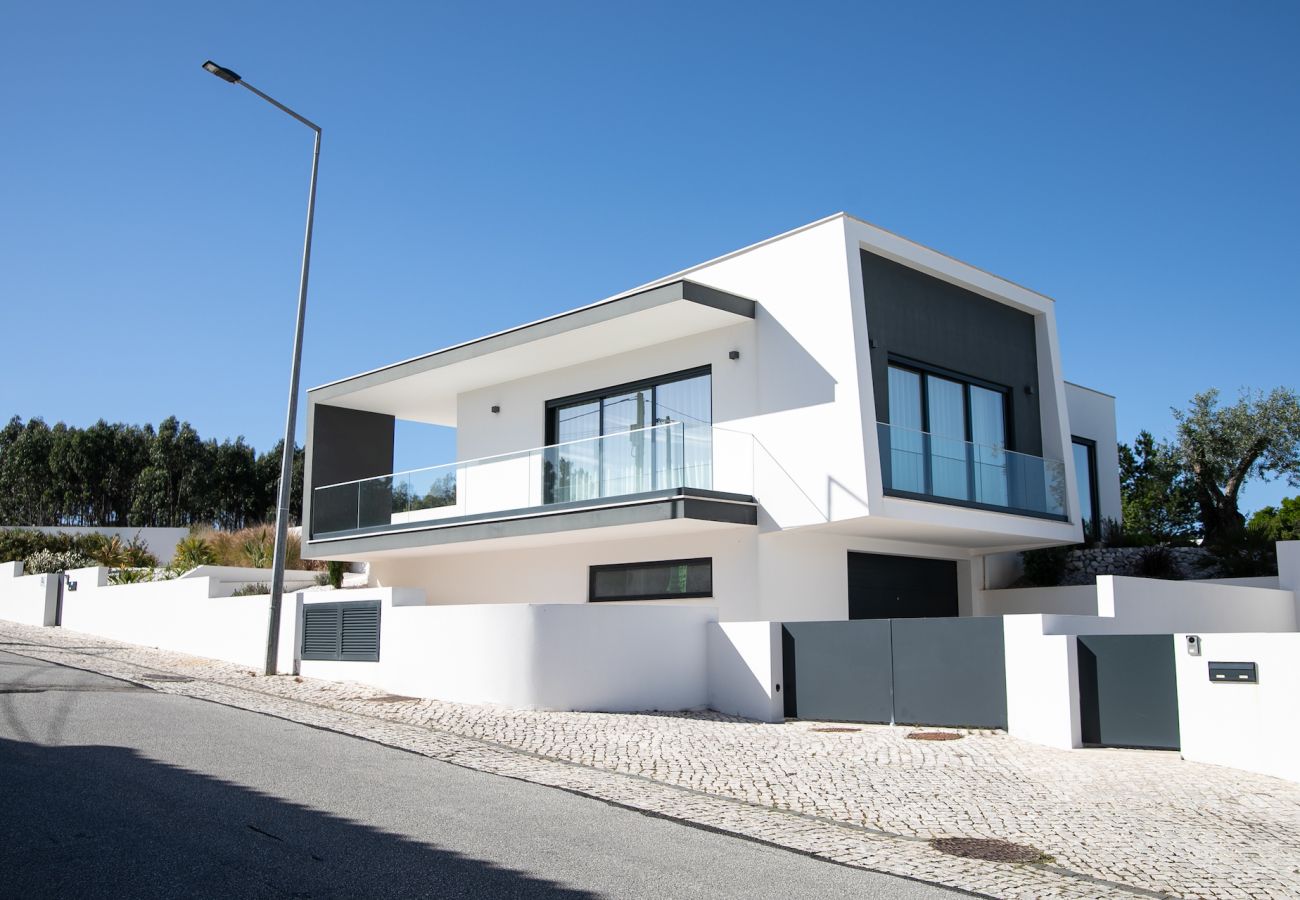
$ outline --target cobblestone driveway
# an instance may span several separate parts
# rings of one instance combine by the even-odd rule
[[[817,732],[818,723],[763,724],[712,714],[608,714],[540,712],[397,698],[360,685],[287,677],[265,678],[228,664],[63,631],[0,623],[0,649],[145,683],[159,691],[194,696],[362,737],[467,767],[553,786],[840,862],[1000,897],[1120,897],[1149,896],[1239,898],[1300,896],[1300,785],[1224,768],[1185,762],[1172,753],[1111,750],[1061,751],[1025,743],[997,732],[965,731],[962,740],[935,743],[907,740],[910,729],[867,725],[853,731]],[[959,859],[932,850],[927,839],[949,836],[995,838],[1033,845],[1052,860],[1018,865]],[[158,673],[187,676],[186,682],[148,681]]]

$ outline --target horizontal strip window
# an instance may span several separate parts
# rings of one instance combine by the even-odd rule
[[[590,567],[589,600],[593,602],[705,598],[713,595],[711,558],[689,559],[594,566]]]
[[[304,660],[353,661],[378,662],[380,649],[380,605],[378,601],[354,601],[349,602],[311,603],[303,605],[303,619],[300,658]]]

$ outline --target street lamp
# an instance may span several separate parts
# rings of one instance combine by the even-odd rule
[[[246,82],[236,73],[209,60],[203,63],[203,68],[224,81],[241,86],[312,129],[315,134],[301,272],[287,414],[278,497],[265,674],[272,675],[276,673],[285,566],[287,553],[287,535],[295,444],[296,419],[301,359],[321,138],[320,127]]]

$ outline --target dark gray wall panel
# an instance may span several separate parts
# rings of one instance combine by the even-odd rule
[[[975,617],[970,618],[898,619],[892,621],[893,646],[894,718],[897,723],[998,728],[1007,728],[1007,702],[1003,621],[1001,617]]]
[[[1180,741],[1173,635],[1090,635],[1077,637],[1082,739],[1085,744],[1166,749],[1179,749]]]
[[[889,620],[786,623],[783,628],[785,715],[803,719],[889,723],[892,717],[890,630]]]
[[[1033,316],[883,257],[862,250],[861,257],[869,336],[876,345],[870,350],[876,409],[882,421],[889,421],[887,371],[889,353],[1010,388],[1013,451],[1042,456],[1042,448],[1036,339]],[[1024,393],[1027,385],[1034,389],[1034,395]]]
[[[394,416],[318,404],[314,408],[312,443],[312,469],[313,485],[318,486],[389,474],[393,471],[394,449]]]
[[[850,552],[848,556],[849,619],[958,616],[958,587],[956,562],[952,561],[888,555]]]

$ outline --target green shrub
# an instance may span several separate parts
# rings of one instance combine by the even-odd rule
[[[1149,546],[1156,542],[1151,535],[1129,528],[1122,522],[1108,517],[1102,521],[1100,546],[1113,549]]]
[[[1247,527],[1243,527],[1222,535],[1214,543],[1206,545],[1218,570],[1218,577],[1256,577],[1277,575],[1276,544],[1267,534]]]
[[[1061,584],[1065,573],[1069,547],[1062,546],[1025,551],[1021,554],[1024,572],[1023,581],[1027,586],[1038,587],[1053,587]]]
[[[199,535],[190,535],[178,542],[172,561],[172,568],[185,572],[202,565],[211,565],[217,563],[216,554],[211,544]]]
[[[150,582],[154,580],[154,570],[150,568],[120,568],[110,572],[109,581],[110,585],[120,585]]]
[[[158,567],[160,560],[150,552],[138,533],[124,545],[123,550],[125,565],[131,567]]]
[[[1155,545],[1146,548],[1139,554],[1135,568],[1135,574],[1140,577],[1173,580],[1179,580],[1181,576],[1177,563],[1169,548],[1161,545]]]
[[[86,535],[86,552],[101,566],[115,568],[127,565],[125,547],[118,536],[108,537],[101,534]]]
[[[237,597],[261,595],[266,595],[270,593],[270,585],[263,583],[250,583],[243,585],[234,591],[232,596]]]
[[[42,549],[36,551],[23,560],[23,569],[25,574],[42,574],[66,571],[73,569],[88,567],[96,565],[95,560],[77,550],[57,551]]]
[[[96,558],[94,550],[103,539],[100,534],[74,535],[63,532],[53,533],[40,532],[30,529],[0,529],[0,562],[25,560],[29,557],[41,551],[60,553],[76,552],[93,560]]]
[[[347,568],[348,563],[340,561],[329,561],[327,565],[328,579],[328,583],[336,589],[341,589],[343,585],[343,578]]]
[[[211,564],[226,566],[269,568],[273,563],[274,540],[274,528],[269,525],[256,525],[232,532],[207,529],[196,530],[191,537],[201,539],[211,548],[214,559]],[[323,563],[313,560],[301,560],[301,540],[290,533],[286,546],[286,569],[298,569],[319,570],[324,568]]]

